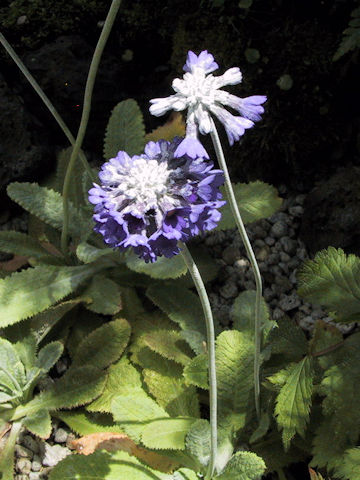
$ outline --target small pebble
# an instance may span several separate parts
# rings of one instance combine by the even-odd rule
[[[20,473],[25,474],[29,474],[31,470],[31,461],[27,458],[22,458],[24,457],[20,458],[16,461],[16,470]]]
[[[61,428],[58,428],[54,436],[54,441],[57,443],[66,443],[66,441],[68,436],[68,432]]]
[[[284,312],[279,308],[275,308],[273,312],[272,317],[275,320],[277,320],[283,317],[284,316]]]
[[[29,480],[38,480],[42,477],[40,477],[40,472],[30,472],[29,476]]]
[[[33,451],[27,448],[22,445],[15,445],[15,452],[16,456],[21,457],[28,458],[32,459],[33,455]]]
[[[236,297],[238,293],[238,289],[236,283],[232,280],[227,282],[220,288],[220,294],[223,298],[228,299]]]
[[[267,259],[269,255],[270,249],[267,245],[265,245],[257,251],[256,256],[257,260],[261,262],[263,262]]]
[[[275,244],[276,240],[274,238],[270,237],[266,237],[265,240],[264,240],[267,245],[272,246]]]
[[[222,256],[222,258],[227,265],[233,265],[239,258],[241,256],[240,251],[237,247],[231,246],[229,246],[224,249]]]
[[[26,474],[18,474],[14,476],[14,480],[29,480],[29,476]]]
[[[287,235],[288,231],[288,226],[285,222],[281,221],[278,221],[272,225],[270,232],[270,235],[274,237],[275,238],[281,238]]]
[[[296,240],[294,240],[287,236],[284,236],[284,237],[279,240],[281,241],[279,241],[284,252],[289,254],[291,256],[295,255],[295,254],[297,251],[298,244]]]
[[[292,216],[297,217],[301,217],[303,215],[304,211],[303,207],[299,205],[298,206],[294,206],[289,208],[289,212]]]
[[[295,294],[290,294],[292,295],[284,295],[284,296],[279,302],[279,306],[282,310],[286,312],[292,310],[297,307],[301,304],[299,297]]]
[[[234,266],[239,269],[242,270],[246,270],[250,265],[249,261],[245,258],[241,258],[235,262]]]
[[[22,443],[24,446],[30,450],[35,453],[38,453],[40,448],[39,445],[39,444],[33,437],[29,435],[25,435],[23,438]]]
[[[71,453],[69,449],[60,445],[56,444],[52,446],[45,442],[43,447],[44,449],[44,454],[42,462],[43,465],[51,467],[54,466]]]
[[[255,282],[252,280],[248,280],[244,282],[244,288],[247,290],[255,290]]]
[[[39,472],[41,469],[42,465],[40,456],[39,456],[35,454],[33,458],[33,459],[32,463],[31,468],[33,472]]]
[[[66,446],[68,449],[73,450],[75,449],[72,442],[74,441],[76,437],[73,433],[69,433],[68,438],[67,436]]]

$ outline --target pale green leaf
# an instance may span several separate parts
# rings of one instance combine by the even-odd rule
[[[311,399],[312,393],[314,372],[311,358],[306,355],[303,360],[293,366],[284,385],[281,389],[277,397],[276,402],[275,413],[278,425],[282,430],[282,437],[285,449],[289,448],[291,440],[297,433],[304,437],[307,422],[308,424],[311,405]]]
[[[14,422],[11,429],[10,434],[4,446],[0,451],[0,480],[14,480],[14,466],[15,448],[16,440],[20,432],[22,426],[21,422]]]
[[[191,425],[197,420],[193,418],[179,417],[177,418],[165,418],[153,421],[147,424],[142,432],[141,439],[142,443],[147,447],[153,449],[162,449],[181,450],[185,449],[185,438],[190,429]]]
[[[172,476],[152,469],[141,463],[137,458],[122,451],[118,451],[112,454],[98,451],[88,456],[80,455],[72,455],[68,456],[54,467],[49,476],[49,480],[118,480],[122,479],[133,480],[172,480]]]
[[[199,478],[196,472],[187,468],[182,468],[177,471],[173,473],[172,480],[198,480]]]
[[[98,368],[104,368],[118,359],[124,351],[130,337],[130,324],[124,319],[120,318],[105,324],[93,331],[89,335],[83,339],[78,348],[73,359],[73,366],[91,365]]]
[[[164,419],[168,418],[167,412],[161,407],[143,390],[137,389],[126,395],[119,395],[112,400],[111,408],[114,419],[118,424],[120,428],[126,432],[135,442],[139,442],[140,439],[143,432],[149,423],[152,423],[156,419]]]
[[[24,367],[16,350],[13,344],[4,338],[0,338],[0,389],[3,385],[9,389],[9,393],[21,392],[21,387],[25,386],[26,379]]]
[[[224,471],[218,476],[216,478],[220,480],[260,480],[265,471],[266,466],[263,460],[253,452],[243,451],[239,451],[234,454],[231,458]]]
[[[111,412],[111,403],[117,396],[130,394],[135,391],[142,391],[142,383],[140,374],[134,366],[130,364],[129,360],[123,356],[119,361],[108,368],[108,373],[104,389],[99,397],[86,407],[90,412]]]
[[[129,269],[139,273],[145,274],[157,279],[171,279],[179,277],[186,274],[187,268],[185,263],[181,255],[176,255],[170,258],[163,257],[159,257],[155,263],[145,263],[145,261],[134,254],[130,253],[126,259],[126,264]]]
[[[199,355],[195,357],[185,366],[183,374],[185,379],[188,384],[194,385],[204,389],[208,389],[208,367],[207,354],[205,353]]]
[[[156,305],[168,315],[171,320],[178,324],[181,328],[183,337],[189,344],[196,354],[204,353],[204,345],[206,345],[206,330],[204,316],[200,301],[197,295],[185,288],[174,285],[169,285],[157,284],[151,286],[147,289],[146,294],[153,302]]]
[[[37,436],[43,439],[46,439],[50,437],[52,428],[51,419],[48,409],[42,409],[37,411],[32,414],[25,417],[23,423],[26,428],[32,433]]]
[[[356,447],[358,448],[353,448],[346,451],[343,460],[342,464],[336,469],[336,476],[345,480],[360,480],[360,447]]]
[[[55,412],[55,416],[66,424],[72,431],[81,436],[87,435],[95,433],[110,432],[120,433],[120,428],[112,420],[111,416],[107,414],[98,414],[90,413],[80,409],[75,410],[77,411],[63,411]]]
[[[239,294],[234,302],[230,313],[230,317],[233,322],[233,328],[240,331],[248,333],[253,336],[254,335],[255,315],[255,304],[256,292],[252,290],[247,290]],[[260,318],[262,329],[264,333],[264,337],[266,338],[268,333],[277,323],[271,320],[270,319],[269,309],[263,298],[261,298],[260,309]]]
[[[254,443],[256,442],[265,436],[269,429],[270,425],[270,417],[268,413],[266,412],[262,412],[261,415],[259,424],[255,431],[252,434],[249,440],[250,443]]]
[[[121,300],[120,287],[112,280],[103,275],[94,275],[89,286],[83,292],[82,296],[90,301],[86,304],[86,308],[96,313],[107,315],[114,315],[120,311],[121,307]]]
[[[185,439],[185,443],[186,451],[190,453],[198,462],[201,467],[205,467],[208,463],[210,458],[210,425],[208,421],[204,419],[200,419],[192,424],[187,434]]]
[[[90,333],[103,325],[107,321],[104,317],[94,313],[86,309],[80,308],[79,309],[75,309],[68,315],[67,320],[72,324],[71,329],[68,336],[66,340],[66,348],[72,360],[74,359],[77,350],[80,344]]]
[[[233,188],[236,200],[242,219],[245,224],[253,222],[260,219],[269,217],[279,209],[282,203],[282,199],[278,196],[277,191],[274,187],[260,181],[256,181],[248,184],[238,183],[233,185]],[[217,228],[221,230],[236,228],[235,221],[230,208],[229,202],[227,202],[225,206],[221,208],[222,217]],[[227,200],[224,187],[222,187],[224,201]]]
[[[306,337],[302,329],[296,324],[294,320],[286,316],[281,318],[277,322],[278,328],[273,328],[270,333],[267,339],[267,343],[270,345],[272,354],[281,354],[290,360],[296,361],[302,358],[307,351],[308,347]]]
[[[85,242],[80,242],[76,249],[76,254],[78,259],[82,262],[86,264],[91,263],[97,260],[105,255],[115,254],[113,250],[108,248],[98,248]]]
[[[64,348],[63,344],[59,341],[55,341],[48,344],[40,350],[37,356],[37,363],[36,361],[37,366],[43,370],[43,372],[48,372],[54,365],[60,357],[63,352]]]
[[[143,340],[146,346],[147,346],[152,350],[169,360],[172,360],[184,366],[188,364],[191,359],[192,352],[183,338],[182,338],[180,333],[175,331],[164,330],[159,330],[148,333],[143,336]]]
[[[312,303],[320,304],[328,310],[337,322],[353,322],[360,319],[360,258],[352,254],[347,255],[340,249],[330,247],[326,250],[323,250],[317,253],[314,259],[306,262],[301,268],[298,273],[299,288],[298,293],[308,301]]]
[[[11,253],[18,255],[30,257],[41,257],[49,255],[48,251],[44,249],[38,241],[26,234],[20,232],[12,231],[0,231],[0,251]]]
[[[106,133],[104,143],[104,159],[108,160],[116,156],[119,151],[125,151],[130,155],[139,154],[142,152],[145,142],[145,132],[142,114],[140,108],[134,99],[127,99],[117,104],[112,112],[106,129]]]
[[[39,219],[56,229],[61,230],[63,223],[63,209],[62,196],[57,192],[46,187],[42,187],[35,183],[25,183],[13,182],[7,188],[7,192],[10,198]],[[71,236],[83,238],[90,234],[92,229],[92,218],[88,213],[76,208],[70,203],[69,208],[69,232]]]
[[[70,267],[40,266],[16,272],[4,279],[0,280],[0,307],[2,315],[0,322],[0,327],[5,327],[36,314],[44,310],[75,290],[84,281],[94,274],[99,267],[92,265]]]

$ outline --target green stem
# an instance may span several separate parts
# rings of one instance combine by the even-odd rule
[[[71,145],[75,145],[75,139],[67,126],[49,99],[43,91],[40,86],[34,78],[11,46],[0,31],[0,41],[3,46],[34,89],[50,112],[53,116],[56,121],[69,141]],[[84,168],[87,172],[89,176],[92,180],[96,180],[91,169],[83,152],[81,150],[79,153],[79,157],[83,164]]]
[[[204,479],[211,479],[214,473],[217,451],[217,388],[215,350],[215,336],[212,312],[206,290],[199,271],[186,245],[180,242],[182,256],[194,282],[196,288],[201,302],[205,318],[207,334],[207,348],[208,358],[209,380],[209,394],[210,416],[210,428],[211,432],[210,443],[210,458],[207,473]]]
[[[211,136],[220,167],[223,170],[225,179],[225,189],[230,206],[240,235],[245,247],[246,251],[248,257],[254,273],[256,288],[255,311],[255,344],[254,367],[254,380],[255,402],[255,406],[258,419],[260,419],[260,360],[262,333],[261,328],[260,310],[262,293],[262,281],[260,271],[242,219],[239,211],[234,193],[232,188],[230,176],[227,167],[221,144],[216,127],[211,118],[212,127]]]
[[[67,248],[68,231],[69,223],[69,207],[68,198],[71,179],[76,159],[80,151],[83,140],[85,135],[90,113],[92,94],[98,68],[102,54],[120,6],[121,0],[113,0],[107,16],[100,36],[93,55],[88,75],[85,89],[82,114],[79,128],[75,143],[69,162],[64,180],[63,191],[63,227],[61,237],[61,248],[64,254],[66,254]]]

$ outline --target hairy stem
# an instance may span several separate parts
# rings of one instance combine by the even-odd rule
[[[254,367],[254,380],[255,402],[255,406],[258,419],[260,419],[260,359],[262,335],[260,313],[260,309],[262,293],[262,281],[260,271],[242,219],[240,214],[232,187],[229,173],[216,127],[211,118],[212,126],[211,136],[220,167],[223,170],[225,179],[225,189],[232,213],[242,240],[254,274],[256,287],[255,312],[255,344]]]
[[[100,36],[93,55],[88,75],[85,89],[82,114],[79,129],[67,169],[64,181],[63,190],[63,227],[61,235],[61,248],[64,254],[66,254],[67,248],[68,231],[69,223],[69,207],[68,198],[71,179],[76,159],[80,151],[83,140],[86,132],[91,106],[92,95],[98,68],[102,54],[120,6],[121,0],[113,0],[107,16]]]
[[[19,57],[11,46],[0,31],[0,41],[8,53],[36,92],[55,119],[65,135],[69,141],[71,145],[75,145],[75,139],[67,126],[49,99]],[[92,171],[83,152],[81,150],[79,153],[79,157],[83,164],[84,168],[88,174],[91,179],[94,180],[94,176]]]
[[[186,245],[180,242],[182,256],[189,271],[196,287],[202,306],[206,323],[207,339],[208,367],[209,373],[209,394],[210,416],[210,428],[211,432],[210,443],[210,458],[207,473],[204,479],[211,479],[214,473],[217,451],[217,385],[216,374],[215,351],[215,336],[212,312],[206,290],[199,271]]]

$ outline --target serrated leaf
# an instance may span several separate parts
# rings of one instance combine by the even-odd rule
[[[197,267],[199,271],[204,284],[215,280],[217,276],[220,269],[220,265],[215,262],[214,259],[203,246],[202,244],[201,248],[195,246],[191,246],[191,254]],[[188,272],[183,276],[175,281],[185,287],[190,288],[194,288],[194,282],[189,272]]]
[[[63,223],[63,209],[62,196],[57,192],[46,187],[42,187],[35,183],[25,183],[13,182],[7,188],[7,192],[11,199],[35,216],[56,229],[61,230]],[[69,207],[69,234],[74,237],[78,237],[82,238],[86,237],[91,233],[92,227],[92,220],[90,215],[86,212],[75,208],[70,202]]]
[[[116,315],[121,309],[121,300],[120,287],[112,280],[101,274],[94,276],[89,286],[84,290],[83,295],[84,298],[89,299],[89,303],[86,304],[86,308],[96,313],[107,315]]]
[[[121,394],[126,395],[131,393],[135,390],[141,391],[142,385],[140,374],[133,365],[132,366],[127,358],[123,357],[116,363],[110,366],[108,370],[108,374],[103,391],[99,397],[86,407],[88,411],[95,412],[111,412],[111,401]]]
[[[34,413],[25,417],[23,423],[23,424],[30,432],[39,437],[43,439],[46,439],[50,437],[52,428],[51,419],[48,409],[43,409],[37,411]]]
[[[28,235],[20,232],[12,231],[0,231],[0,251],[28,257],[39,257],[48,256],[49,252],[36,240]]]
[[[336,363],[340,363],[344,355],[344,348],[338,348],[332,351],[331,350],[325,355],[318,355],[337,345],[339,346],[343,341],[343,336],[337,327],[322,320],[317,320],[313,331],[312,338],[309,344],[309,349],[312,354],[317,357],[317,359],[322,369],[326,370]]]
[[[346,255],[343,250],[330,247],[328,249],[318,252],[313,260],[307,261],[300,269],[298,273],[299,288],[298,293],[308,301],[314,303],[324,306],[338,322],[353,322],[360,319],[360,258],[352,254]]]
[[[32,400],[25,405],[17,408],[13,416],[15,419],[32,415],[42,409],[55,410],[63,408],[71,408],[86,404],[100,395],[104,387],[106,376],[105,372],[94,367],[88,366],[74,368],[70,368],[63,377],[60,378],[52,387],[47,390],[43,391]]]
[[[85,242],[80,242],[76,249],[76,255],[80,261],[86,264],[91,263],[97,260],[103,256],[112,254],[115,252],[111,249],[107,248],[98,248]]]
[[[344,55],[350,51],[360,47],[360,6],[351,12],[351,16],[352,20],[349,21],[348,27],[343,32],[343,36],[340,44],[336,52],[333,57],[333,61],[337,61]]]
[[[196,354],[204,353],[204,345],[206,345],[206,331],[203,311],[198,297],[188,289],[174,285],[169,286],[156,284],[151,286],[147,289],[146,294],[150,300],[168,315],[170,319],[179,325],[182,331],[182,335]]]
[[[117,104],[112,112],[106,129],[106,133],[104,143],[104,156],[105,160],[115,157],[119,151],[125,151],[130,155],[139,154],[142,152],[145,142],[145,132],[142,114],[140,108],[134,99],[127,99]]]
[[[21,392],[21,387],[25,386],[26,379],[24,367],[16,350],[13,344],[3,338],[0,338],[0,387],[5,386],[9,389],[9,393]]]
[[[74,359],[77,350],[80,344],[90,333],[103,325],[107,320],[103,317],[90,311],[86,309],[80,308],[70,312],[69,318],[69,322],[72,323],[71,329],[68,337],[66,341],[66,347],[69,354],[72,360]]]
[[[210,458],[210,425],[208,421],[204,419],[200,419],[192,424],[187,434],[185,439],[185,443],[186,451],[190,453],[198,462],[201,467],[205,467],[208,463]]]
[[[267,343],[270,345],[272,354],[281,354],[286,356],[290,360],[296,361],[302,358],[304,354],[306,354],[308,347],[306,337],[302,329],[296,325],[293,319],[286,317],[282,317],[277,322],[278,328],[273,328],[270,333],[267,339]]]
[[[174,279],[186,274],[187,268],[181,255],[176,255],[170,258],[163,257],[159,257],[155,263],[145,263],[145,261],[134,254],[130,253],[126,259],[126,264],[129,269],[139,273],[145,274],[157,279]]]
[[[84,169],[83,164],[78,156],[76,160],[75,167],[73,168],[71,177],[69,182],[68,189],[68,197],[71,202],[77,207],[84,204],[84,198],[82,188],[82,180],[84,173]],[[57,191],[62,192],[64,182],[66,173],[73,149],[73,147],[71,146],[67,148],[60,151],[57,156],[56,183],[55,187]]]
[[[147,142],[152,141],[156,142],[162,139],[165,140],[170,141],[174,139],[174,137],[185,137],[185,124],[182,115],[178,112],[173,112],[170,116],[168,121],[163,125],[157,128],[150,133],[146,134],[145,138]]]
[[[300,436],[304,436],[309,417],[313,384],[313,378],[314,374],[313,370],[312,359],[307,356],[300,362],[293,366],[284,385],[281,389],[277,397],[276,402],[275,413],[278,425],[282,430],[282,437],[285,449],[287,450],[293,437],[297,432]]]
[[[183,374],[185,379],[188,384],[194,385],[204,389],[209,389],[208,380],[208,367],[207,354],[204,353],[192,358],[190,362],[185,366]]]
[[[220,475],[216,477],[220,480],[260,480],[266,468],[265,462],[258,456],[255,453],[246,451],[241,451],[235,453],[231,458],[224,471]]]
[[[172,360],[184,366],[188,364],[191,358],[191,350],[181,336],[179,332],[166,330],[159,330],[145,334],[143,338],[145,345],[155,352],[169,360]]]
[[[49,480],[60,480],[76,478],[78,480],[117,480],[121,479],[138,480],[172,480],[172,476],[152,469],[146,466],[133,456],[121,451],[111,454],[98,451],[88,456],[76,455],[70,455],[54,467],[49,476]]]
[[[121,318],[105,324],[90,333],[80,344],[75,354],[73,361],[73,366],[91,365],[98,368],[105,368],[119,358],[123,352],[127,344],[130,337],[130,325],[126,320]]]
[[[275,213],[280,207],[282,203],[282,199],[278,197],[277,190],[272,186],[260,181],[256,181],[248,184],[239,183],[233,184],[233,188],[237,204],[244,223],[251,223],[257,220],[268,217]],[[228,200],[226,204],[221,210],[222,217],[216,229],[223,230],[237,228],[232,213]],[[222,187],[223,199],[227,201],[227,198],[224,187]]]
[[[113,421],[110,415],[102,413],[91,413],[81,409],[77,409],[74,411],[61,411],[55,412],[54,416],[62,421],[73,431],[80,436],[103,432],[119,432],[119,427]]]
[[[248,333],[253,336],[254,335],[255,315],[255,304],[256,292],[252,290],[248,290],[241,293],[235,300],[230,313],[230,317],[233,322],[233,328],[240,331]],[[268,307],[264,299],[261,297],[260,310],[260,319],[265,338],[269,332],[277,323],[271,320]]]
[[[187,468],[182,468],[177,471],[173,473],[172,480],[198,480],[199,477],[198,476],[195,471],[191,470]]]
[[[148,396],[144,390],[137,389],[126,395],[119,395],[112,400],[111,405],[111,410],[115,420],[121,428],[137,443],[140,439],[143,432],[149,423],[152,423],[156,418],[163,419],[169,418],[167,412],[156,403],[153,399]]]
[[[191,426],[196,420],[193,418],[180,417],[176,418],[165,418],[153,421],[147,424],[142,432],[141,439],[142,443],[147,447],[153,449],[162,449],[181,450],[185,449],[185,438]]]
[[[254,346],[252,339],[247,335],[236,330],[231,331],[225,331],[220,334],[216,341],[216,364],[218,383],[218,391],[219,407],[220,411],[228,409],[238,413],[245,413],[253,385],[253,368]]]
[[[360,447],[356,447],[358,448],[353,448],[346,451],[341,465],[337,468],[335,474],[340,478],[347,480],[360,480]]]
[[[93,265],[85,265],[87,266],[68,267],[40,266],[17,272],[4,279],[0,280],[0,306],[2,313],[2,317],[0,321],[0,327],[6,327],[36,314],[44,310],[75,290],[84,281],[97,271],[100,268]]]
[[[262,412],[261,415],[259,424],[255,431],[252,434],[249,440],[249,443],[254,443],[256,442],[265,436],[269,429],[270,425],[270,417],[268,413],[266,412]]]
[[[64,347],[62,343],[58,341],[55,341],[48,344],[40,350],[37,356],[37,360],[36,365],[44,371],[42,372],[48,372],[54,365],[63,353]]]
[[[13,422],[10,433],[4,446],[0,452],[0,480],[14,480],[14,466],[15,446],[16,440],[20,432],[22,426],[21,422]]]

